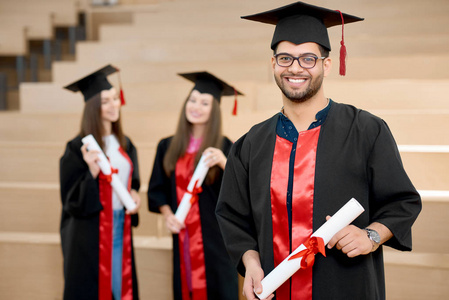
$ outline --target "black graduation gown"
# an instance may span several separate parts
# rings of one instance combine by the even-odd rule
[[[60,161],[60,187],[62,206],[62,211],[60,227],[61,243],[64,261],[64,276],[65,280],[64,295],[64,300],[91,300],[98,299],[99,257],[99,214],[103,208],[100,202],[98,178],[93,178],[82,156],[81,149],[82,145],[81,136],[77,137],[67,143],[65,152]],[[131,188],[138,191],[140,187],[139,172],[136,149],[130,140],[126,137],[127,145],[126,151],[133,164],[133,171],[131,181]],[[133,299],[138,299],[138,289],[133,246],[132,248],[132,265]],[[138,226],[138,214],[131,215],[132,226]]]
[[[317,149],[313,211],[313,231],[317,230],[325,221],[326,215],[332,215],[352,197],[356,198],[366,210],[352,223],[360,228],[364,228],[374,221],[385,224],[395,236],[385,244],[396,249],[410,251],[412,247],[411,227],[421,209],[420,197],[405,172],[393,137],[386,123],[378,117],[349,105],[333,103],[326,120],[321,128]],[[227,162],[216,212],[219,224],[231,259],[242,275],[244,275],[244,267],[241,260],[242,255],[248,250],[255,250],[259,252],[264,273],[268,274],[274,267],[272,218],[270,192],[271,169],[276,137],[276,126],[279,114],[255,126],[232,146]],[[385,299],[385,289],[382,247],[373,253],[350,259],[338,249],[326,250],[327,258],[317,254],[313,270],[313,299]]]
[[[205,183],[202,186],[203,192],[199,194],[199,207],[203,241],[206,273],[207,295],[209,300],[230,299],[238,299],[238,275],[229,258],[223,241],[215,215],[215,210],[221,183],[222,175],[221,171],[219,176],[211,186]],[[159,207],[163,205],[168,204],[175,213],[177,208],[176,180],[174,172],[168,178],[163,168],[163,159],[171,141],[172,137],[163,139],[159,142],[148,189],[148,204],[149,210],[156,213],[160,213]],[[179,243],[178,234],[173,234],[173,283],[174,299],[178,300],[182,299],[181,291],[180,262]],[[222,149],[223,153],[227,156],[232,143],[228,138],[224,138]]]

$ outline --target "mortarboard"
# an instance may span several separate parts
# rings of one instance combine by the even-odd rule
[[[291,4],[275,9],[253,15],[243,16],[241,18],[254,21],[276,25],[271,44],[271,49],[275,49],[278,43],[282,41],[288,41],[298,45],[307,42],[314,42],[331,51],[327,28],[337,25],[343,25],[346,23],[351,23],[364,20],[365,19],[343,13],[337,10],[333,10],[301,2],[296,2]],[[342,39],[341,43],[342,47],[340,55],[340,74],[344,76],[345,70],[344,60],[346,55],[346,50],[344,45],[343,30],[342,26]]]
[[[97,94],[104,90],[108,90],[112,88],[112,86],[107,79],[107,76],[119,71],[119,69],[111,65],[108,65],[64,87],[66,89],[76,92],[81,91],[84,97],[84,100],[87,101]],[[126,104],[125,103],[123,93],[121,86],[121,80],[120,83],[120,94],[122,105]]]
[[[236,115],[237,105],[237,95],[245,95],[237,90],[232,86],[222,80],[211,74],[205,71],[200,72],[186,73],[181,73],[177,74],[195,83],[195,85],[193,89],[197,90],[201,93],[206,93],[210,94],[220,102],[222,96],[228,96],[235,95],[235,100],[233,112],[233,115]]]

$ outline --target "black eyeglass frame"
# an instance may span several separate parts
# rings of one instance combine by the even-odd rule
[[[279,53],[274,55],[275,60],[277,65],[281,67],[288,67],[292,66],[295,60],[297,61],[301,68],[306,69],[311,69],[315,67],[318,59],[325,59],[328,57],[319,57],[315,55],[309,54],[302,55],[298,57],[296,57],[288,53]],[[287,56],[292,58],[291,64],[287,65],[289,66],[284,66],[278,63],[278,56],[282,55]],[[314,58],[314,65],[310,67],[305,67],[301,65],[300,58],[303,58],[306,57]]]

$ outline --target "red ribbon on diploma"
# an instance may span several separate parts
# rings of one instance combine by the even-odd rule
[[[194,204],[199,199],[198,194],[202,192],[203,190],[201,186],[197,187],[198,181],[198,179],[195,183],[193,188],[191,192],[189,191],[186,192],[192,195],[192,196],[190,200],[190,204]]]
[[[118,173],[118,169],[116,169],[111,166],[111,173],[108,175],[106,175],[100,172],[100,179],[106,180],[109,183],[113,182],[112,181],[112,176],[113,174],[117,174]]]
[[[318,252],[325,256],[325,245],[323,239],[319,237],[313,236],[314,237],[310,237],[303,245],[307,248],[303,250],[296,254],[291,256],[288,260],[290,260],[298,258],[303,258],[301,261],[301,268],[305,269],[310,267],[313,266],[315,260],[315,256]]]

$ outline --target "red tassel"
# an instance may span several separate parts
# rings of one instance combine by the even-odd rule
[[[236,116],[237,114],[237,95],[238,95],[236,90],[234,89],[235,98],[234,102],[234,106],[233,110],[232,115]]]
[[[116,68],[116,69],[118,73],[119,82],[120,90],[120,94],[121,106],[124,106],[126,103],[123,90],[122,85],[120,73],[120,70]]]
[[[340,43],[341,44],[340,53],[340,66],[339,73],[341,76],[345,76],[346,74],[346,62],[347,52],[346,47],[344,43],[344,18],[342,13],[338,10],[335,10],[339,12],[342,20],[342,39]]]
[[[120,88],[120,94],[121,106],[124,106],[126,103],[124,96],[124,94],[122,88]]]
[[[344,44],[344,41],[341,42],[340,55],[340,68],[339,73],[341,76],[345,76],[346,74],[346,58],[347,54],[346,47]]]

